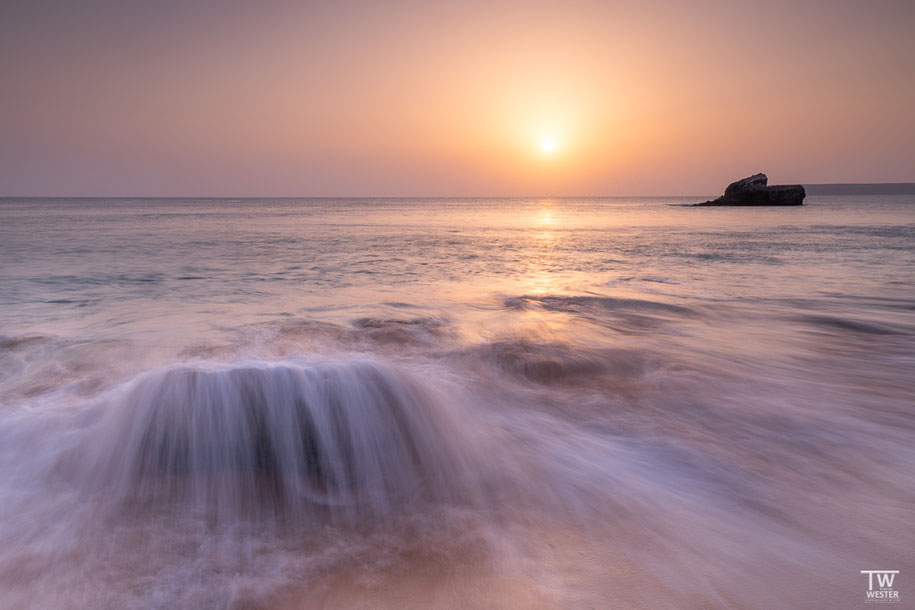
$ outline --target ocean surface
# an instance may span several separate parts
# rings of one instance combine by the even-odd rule
[[[0,199],[0,606],[7,608],[624,608],[840,608],[864,604],[868,569],[900,570],[895,585],[906,607],[915,597],[915,196],[812,196],[799,208],[692,208],[688,199]]]

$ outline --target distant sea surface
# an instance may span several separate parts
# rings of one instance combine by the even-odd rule
[[[654,607],[850,607],[865,601],[868,569],[897,569],[901,593],[915,603],[915,355],[915,196],[810,196],[800,208],[693,208],[680,199],[0,199],[0,605],[7,607]]]

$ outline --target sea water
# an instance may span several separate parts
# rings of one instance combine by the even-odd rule
[[[867,569],[896,569],[902,596],[915,563],[915,197],[810,197],[798,208],[692,208],[681,199],[0,199],[0,606],[16,608],[93,607],[847,607],[865,600]]]

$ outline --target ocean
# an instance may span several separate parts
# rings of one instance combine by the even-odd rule
[[[332,608],[848,607],[865,602],[869,570],[899,570],[895,588],[912,604],[915,559],[915,196],[812,196],[797,208],[698,208],[681,205],[701,198],[482,199],[0,199],[0,606],[7,608]]]

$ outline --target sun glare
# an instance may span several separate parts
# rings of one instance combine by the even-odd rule
[[[556,143],[554,139],[550,138],[545,138],[540,142],[540,147],[543,152],[547,154],[553,153],[556,149]]]

